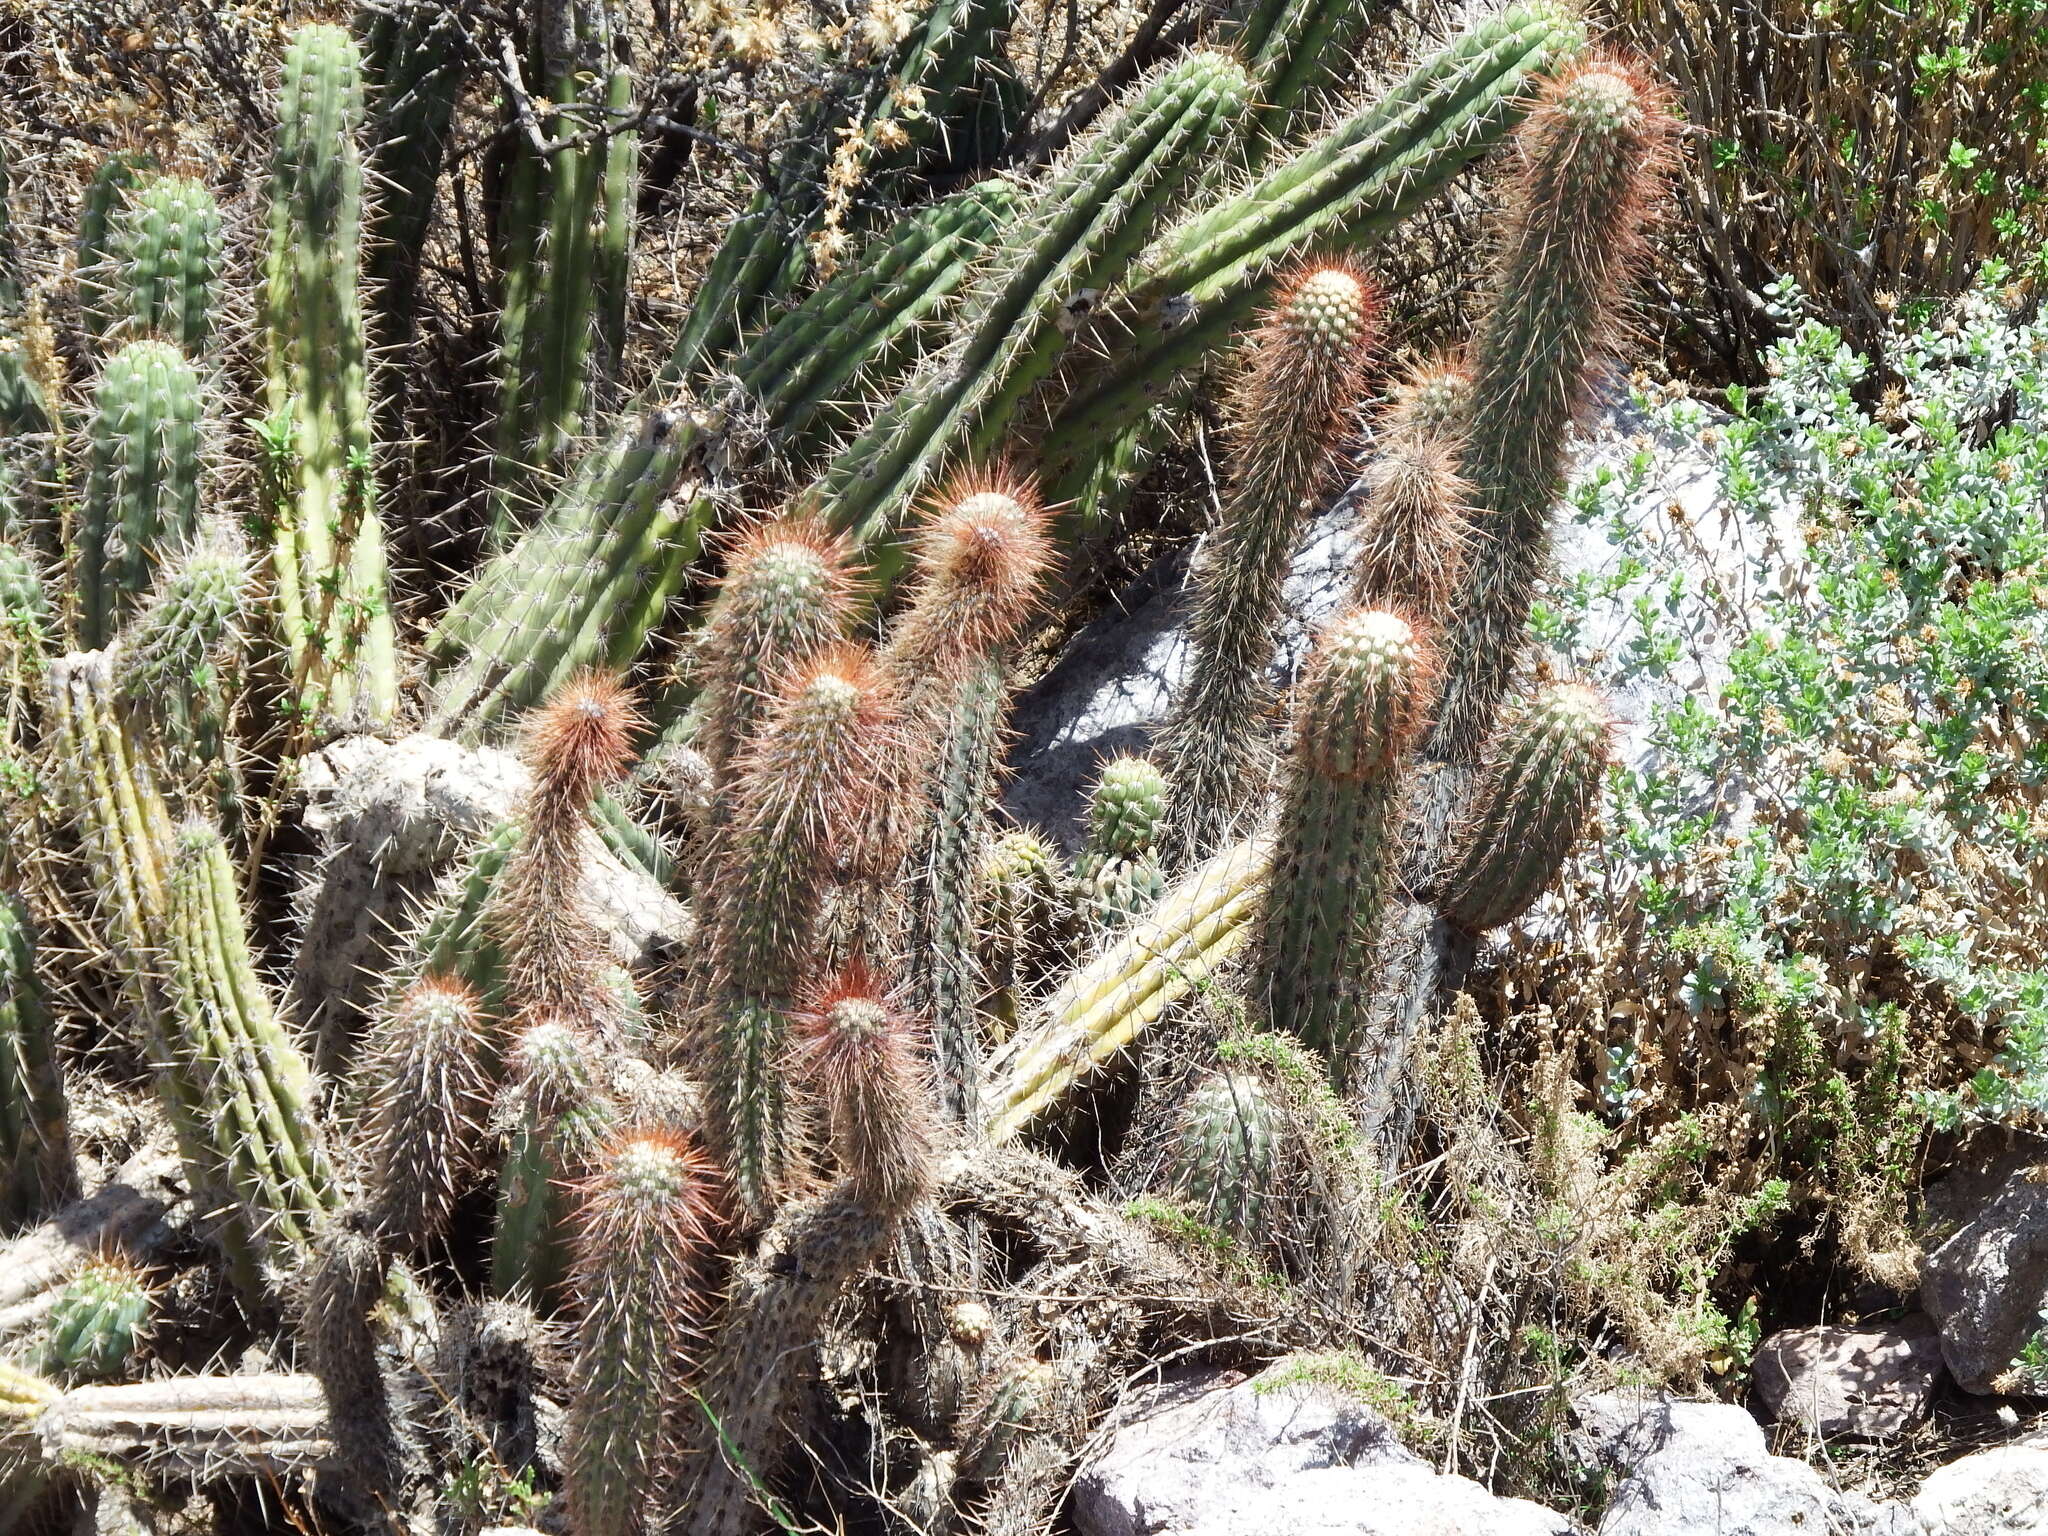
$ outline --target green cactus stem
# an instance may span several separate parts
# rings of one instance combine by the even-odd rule
[[[492,1286],[497,1295],[537,1306],[553,1306],[561,1297],[571,1258],[566,1200],[568,1187],[588,1170],[591,1158],[612,1128],[617,1111],[606,1089],[592,1042],[577,1028],[556,1020],[533,1023],[516,1039],[508,1063],[509,1083],[497,1118],[510,1126],[508,1146],[499,1174],[497,1213],[492,1248]]]
[[[35,933],[25,904],[14,894],[0,894],[0,1213],[11,1227],[33,1219],[79,1194],[62,1073],[57,1058],[54,1026],[35,967]]]
[[[115,219],[111,302],[118,319],[115,329],[128,328],[138,335],[160,337],[196,357],[204,353],[213,328],[225,258],[220,209],[210,190],[195,180],[168,176],[148,178],[135,187]]]
[[[371,296],[373,341],[382,350],[403,345],[412,336],[420,267],[452,125],[454,109],[467,75],[459,12],[430,0],[404,0],[365,13],[364,74],[371,101],[366,170],[368,182],[381,190],[369,215],[368,289]]]
[[[1632,65],[1594,57],[1549,83],[1518,137],[1520,158],[1505,210],[1505,240],[1495,264],[1490,302],[1470,344],[1471,397],[1460,437],[1459,467],[1470,486],[1475,537],[1465,578],[1470,597],[1456,607],[1444,635],[1445,693],[1428,748],[1432,755],[1468,765],[1478,760],[1522,653],[1527,614],[1548,566],[1553,508],[1562,484],[1573,422],[1585,409],[1594,371],[1610,357],[1670,161],[1674,126],[1663,91]]]
[[[1000,1043],[1016,1032],[1026,998],[1045,976],[1073,933],[1070,873],[1056,848],[1030,829],[1014,829],[999,836],[985,852],[978,876],[975,919],[980,974],[985,988],[980,1005],[985,1033]]]
[[[76,267],[81,315],[88,335],[96,343],[104,340],[124,313],[117,299],[119,285],[117,257],[120,223],[130,193],[148,178],[155,168],[154,158],[144,153],[120,152],[103,161],[94,172],[82,198],[76,250]]]
[[[983,1118],[988,1141],[999,1143],[1013,1138],[1057,1108],[1077,1086],[1093,1080],[1163,1016],[1168,1008],[1208,980],[1251,939],[1272,851],[1264,841],[1248,840],[1225,850],[1176,881],[1147,916],[1112,938],[1097,957],[1077,970],[1044,1002],[1038,1023],[1012,1037],[987,1063]]]
[[[117,1377],[139,1351],[147,1335],[155,1306],[152,1291],[141,1273],[120,1258],[94,1258],[66,1283],[54,1302],[46,1322],[46,1341],[42,1352],[45,1371],[70,1383]]]
[[[1161,216],[1177,203],[1218,137],[1232,130],[1244,109],[1248,85],[1243,68],[1222,54],[1198,53],[1163,68],[1137,85],[1081,138],[1035,192],[1026,195],[959,305],[956,343],[923,363],[907,386],[813,484],[811,494],[877,563],[877,576],[886,583],[905,557],[890,541],[927,478],[949,460],[986,457],[1008,431],[1011,413],[1027,392],[1052,370],[1093,293],[1119,280]]]
[[[1435,658],[1426,639],[1393,612],[1354,609],[1333,621],[1319,640],[1298,690],[1295,746],[1263,921],[1257,985],[1275,1028],[1287,1031],[1327,1057],[1340,1088],[1348,1078],[1361,1031],[1382,910],[1396,868],[1403,758],[1423,728],[1433,696]]]
[[[1287,569],[1310,519],[1339,480],[1342,447],[1356,426],[1355,415],[1378,326],[1379,295],[1362,274],[1341,266],[1315,266],[1290,281],[1266,322],[1248,339],[1225,405],[1235,452],[1217,527],[1204,546],[1194,572],[1187,673],[1161,737],[1172,779],[1171,846],[1183,858],[1204,856],[1226,841],[1261,796],[1268,770],[1268,720],[1279,702],[1267,675],[1274,658]]]
[[[641,1130],[621,1133],[602,1148],[580,1193],[574,1287],[581,1309],[563,1460],[565,1493],[573,1528],[582,1536],[637,1536],[652,1524],[647,1516],[658,1503],[667,1452],[687,1426],[689,1396],[672,1390],[704,1300],[706,1258],[712,1249],[714,1168],[694,1145],[667,1134]]]
[[[1270,1209],[1281,1193],[1281,1157],[1290,1129],[1288,1114],[1257,1075],[1242,1071],[1217,1073],[1198,1085],[1181,1108],[1162,1183],[1195,1219],[1254,1249],[1270,1235]]]
[[[178,831],[168,879],[166,994],[171,1032],[160,1064],[173,1104],[200,1108],[206,1161],[186,1170],[195,1187],[217,1191],[233,1201],[221,1234],[237,1284],[252,1301],[260,1299],[271,1276],[303,1266],[316,1222],[338,1206],[336,1183],[319,1138],[312,1072],[298,1044],[276,1013],[251,955],[235,870],[217,830],[189,821]]]
[[[198,372],[174,346],[157,340],[129,343],[108,360],[95,391],[94,410],[88,429],[88,468],[73,569],[78,637],[88,649],[105,645],[152,584],[160,558],[191,541],[196,532],[202,472],[202,395]]]
[[[476,993],[461,981],[429,974],[403,989],[379,1014],[366,1042],[358,1075],[366,1090],[361,1135],[364,1188],[373,1228],[402,1252],[412,1250],[442,1230],[478,1157],[482,1126],[489,1107],[492,1057],[486,1022]]]
[[[1158,900],[1166,882],[1157,850],[1168,807],[1168,782],[1158,767],[1147,759],[1125,754],[1105,764],[1090,797],[1085,845],[1075,861],[1074,872],[1084,922],[1105,930],[1124,927]]]
[[[286,50],[270,179],[270,227],[261,310],[269,416],[262,427],[273,489],[272,583],[297,706],[312,722],[331,721],[372,729],[392,720],[397,702],[396,647],[371,437],[367,348],[360,294],[363,229],[362,163],[356,140],[364,114],[357,48],[345,28],[311,24],[295,31]]]
[[[1435,906],[1445,920],[1470,933],[1481,933],[1521,917],[1554,880],[1597,805],[1612,754],[1613,719],[1600,695],[1580,685],[1560,683],[1545,686],[1502,726],[1490,748],[1467,822],[1458,829],[1444,875],[1435,890]]]
[[[1522,114],[1522,98],[1532,79],[1572,56],[1584,45],[1584,26],[1561,5],[1535,0],[1481,19],[1371,103],[1341,118],[1297,153],[1270,165],[1245,191],[1205,206],[1156,241],[1117,306],[1129,330],[1080,381],[1046,433],[1043,476],[1049,501],[1064,502],[1086,484],[1099,449],[1133,427],[1162,399],[1175,376],[1199,365],[1252,317],[1288,260],[1318,249],[1369,250],[1501,138]]]

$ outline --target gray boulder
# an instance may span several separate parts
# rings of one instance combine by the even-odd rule
[[[1893,1329],[1861,1330],[1828,1326],[1782,1331],[1765,1340],[1757,1354],[1753,1379],[1760,1398],[1777,1421],[1799,1424],[1816,1437],[1888,1438],[1902,1433],[1926,1412],[1944,1370],[1939,1336],[1928,1319],[1918,1315]]]
[[[1911,1506],[1929,1536],[2016,1536],[2020,1533],[2048,1533],[2048,1444],[2023,1443],[1976,1452],[1938,1469],[1925,1479]]]
[[[1907,1509],[1830,1488],[1806,1462],[1769,1454],[1761,1427],[1744,1409],[1726,1404],[1687,1402],[1661,1395],[1603,1394],[1580,1399],[1576,1406],[1590,1460],[1617,1479],[1597,1536],[1866,1536],[1917,1536],[1920,1527]]]
[[[1567,1518],[1527,1501],[1496,1498],[1470,1479],[1440,1474],[1401,1445],[1388,1421],[1364,1403],[1327,1386],[1265,1382],[1214,1371],[1182,1375],[1117,1428],[1102,1453],[1082,1471],[1073,1489],[1072,1522],[1079,1536],[1417,1536],[1572,1536],[1583,1529]]]
[[[1943,1356],[1959,1385],[1973,1393],[1993,1393],[2033,1334],[2044,1326],[2041,1313],[2048,1305],[2048,1185],[2022,1170],[2009,1175],[1996,1195],[1976,1208],[1967,1221],[1928,1255],[1922,1270],[1921,1303],[1939,1326]]]

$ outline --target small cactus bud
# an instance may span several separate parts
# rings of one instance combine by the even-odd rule
[[[94,1259],[65,1285],[53,1304],[47,1320],[46,1371],[72,1381],[100,1380],[119,1376],[143,1344],[150,1324],[155,1298],[140,1271],[118,1259]]]
[[[1444,919],[1474,934],[1515,921],[1546,890],[1582,833],[1597,802],[1612,755],[1613,719],[1604,701],[1593,689],[1562,682],[1544,688],[1502,728],[1491,748],[1474,801],[1475,811],[1458,836],[1435,903]]]
[[[978,1349],[987,1341],[994,1326],[994,1317],[989,1308],[982,1303],[970,1301],[957,1303],[947,1309],[946,1324],[949,1333],[956,1343],[967,1349]]]
[[[1087,840],[1074,868],[1087,919],[1098,927],[1121,927],[1155,903],[1165,887],[1164,873],[1154,850],[1165,817],[1168,783],[1156,765],[1144,758],[1124,754],[1105,764],[1089,802]]]

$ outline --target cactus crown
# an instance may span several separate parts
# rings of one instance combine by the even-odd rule
[[[537,792],[584,807],[597,790],[622,778],[634,761],[634,738],[647,727],[629,692],[614,676],[588,669],[569,679],[528,721],[524,744],[526,761],[535,774]]]
[[[1159,767],[1148,759],[1126,754],[1106,762],[1089,800],[1087,843],[1089,856],[1105,858],[1139,858],[1155,845],[1164,815],[1166,779]]]
[[[926,1132],[929,1095],[918,1060],[912,1025],[865,963],[857,960],[812,990],[798,1019],[804,1050],[804,1064],[813,1074],[828,1111],[834,1150],[856,1195],[868,1209],[881,1213],[899,1212],[917,1199],[929,1181],[931,1152]]]
[[[1032,611],[1054,556],[1045,517],[1030,483],[998,468],[958,476],[935,498],[917,545],[920,580],[910,606],[891,638],[884,661],[904,683],[929,674],[948,676],[969,660],[986,655],[1014,638]]]
[[[1304,674],[1300,692],[1298,750],[1319,775],[1336,780],[1386,776],[1426,725],[1436,679],[1437,661],[1433,646],[1408,617],[1387,610],[1357,609],[1341,616],[1327,628]]]

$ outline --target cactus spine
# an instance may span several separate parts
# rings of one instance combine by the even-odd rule
[[[1334,621],[1322,636],[1300,684],[1295,745],[1262,931],[1258,985],[1274,1024],[1327,1056],[1339,1085],[1347,1079],[1362,1022],[1381,911],[1395,865],[1401,761],[1423,727],[1433,694],[1435,659],[1427,642],[1403,618],[1382,610],[1353,610]]]
[[[168,880],[166,992],[173,1030],[162,1065],[178,1102],[199,1106],[205,1139],[206,1164],[188,1171],[196,1186],[229,1193],[236,1204],[222,1235],[236,1279],[250,1297],[260,1296],[267,1269],[296,1269],[307,1254],[315,1221],[337,1205],[336,1186],[318,1136],[312,1073],[295,1040],[277,1016],[251,957],[235,874],[219,833],[202,823],[188,822],[178,832]]]
[[[359,290],[362,247],[362,164],[355,139],[364,115],[356,45],[342,27],[308,24],[294,33],[286,52],[270,181],[270,226],[263,303],[269,419],[264,430],[276,481],[272,557],[274,596],[291,665],[295,703],[304,712],[364,728],[388,723],[396,709],[396,641],[388,594],[384,536],[378,512],[370,421],[367,349]]]
[[[55,1050],[54,1026],[35,972],[35,939],[28,913],[18,896],[0,894],[0,1214],[12,1225],[31,1219],[79,1192],[68,1128],[68,1113],[61,1072]]]
[[[1086,841],[1074,868],[1085,920],[1101,930],[1123,927],[1157,901],[1166,883],[1156,847],[1167,815],[1168,782],[1157,766],[1147,759],[1126,755],[1105,764],[1090,798]]]
[[[1220,54],[1196,54],[1154,73],[1090,130],[1039,192],[1026,196],[961,304],[957,344],[923,364],[903,392],[837,458],[812,488],[838,525],[852,532],[863,551],[872,551],[885,581],[903,557],[883,547],[929,474],[948,458],[986,455],[1008,427],[1009,411],[1056,363],[1072,320],[1067,305],[1115,280],[1150,236],[1153,221],[1179,198],[1215,140],[1242,112],[1248,87],[1243,68]]]
[[[1265,723],[1278,701],[1269,678],[1287,568],[1309,518],[1336,477],[1340,446],[1351,431],[1378,319],[1378,295],[1359,273],[1340,267],[1319,267],[1296,278],[1245,348],[1245,364],[1230,390],[1226,407],[1237,451],[1218,527],[1206,543],[1194,574],[1188,673],[1163,735],[1174,790],[1171,817],[1176,848],[1189,857],[1203,857],[1228,838],[1265,779]]]
[[[1490,303],[1471,344],[1471,397],[1461,436],[1460,470],[1471,485],[1475,530],[1467,580],[1473,598],[1457,608],[1445,633],[1446,690],[1430,743],[1432,756],[1476,763],[1521,655],[1524,625],[1549,553],[1551,516],[1566,462],[1568,432],[1586,402],[1592,372],[1611,352],[1670,154],[1672,124],[1663,94],[1631,66],[1596,57],[1544,86],[1539,104],[1518,134],[1519,167],[1507,202],[1505,243],[1495,266]]]
[[[580,1536],[632,1536],[648,1527],[686,1398],[669,1390],[681,1367],[704,1284],[703,1262],[711,1246],[713,1169],[695,1146],[665,1134],[631,1130],[615,1137],[596,1157],[594,1171],[581,1187],[575,1287],[582,1309],[564,1458],[565,1487],[571,1522]]]
[[[143,335],[157,335],[195,356],[204,353],[212,328],[225,256],[218,203],[204,184],[184,178],[154,177],[137,186],[116,218],[112,305],[121,322]]]
[[[710,1353],[704,1403],[709,1432],[703,1472],[690,1507],[690,1529],[698,1536],[742,1536],[754,1523],[757,1496],[778,1471],[787,1432],[782,1424],[798,1377],[791,1343],[815,1340],[843,1290],[890,1245],[896,1222],[923,1197],[932,1179],[932,1154],[923,1129],[931,1114],[928,1092],[917,1069],[913,1031],[874,976],[856,967],[815,990],[804,1012],[805,1064],[825,1101],[832,1148],[842,1176],[823,1196],[787,1205],[737,1278],[727,1316]]]
[[[1533,904],[1555,877],[1595,808],[1612,754],[1613,719],[1597,692],[1575,684],[1552,684],[1543,688],[1501,727],[1489,749],[1468,821],[1460,828],[1435,899],[1444,920],[1475,934],[1514,921]]]
[[[88,430],[88,472],[74,566],[78,634],[85,648],[97,648],[110,642],[121,620],[141,600],[164,553],[191,540],[196,532],[202,461],[202,397],[197,371],[174,346],[158,341],[138,341],[124,347],[109,359],[96,388],[94,412]]]
[[[844,646],[822,653],[788,679],[742,762],[728,847],[714,885],[711,952],[718,981],[713,1010],[712,1121],[737,1198],[756,1219],[770,1214],[797,1158],[783,1073],[790,1012],[802,983],[811,930],[837,860],[853,860],[866,843],[896,743],[895,711],[886,686],[864,652]]]

